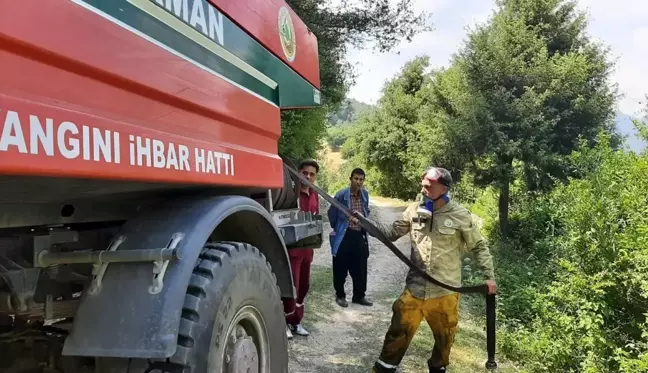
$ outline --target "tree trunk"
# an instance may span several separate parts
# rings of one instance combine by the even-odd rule
[[[500,234],[503,239],[507,239],[508,235],[509,209],[510,180],[510,177],[507,175],[500,186],[499,203],[498,205],[499,209],[498,213],[499,219]]]

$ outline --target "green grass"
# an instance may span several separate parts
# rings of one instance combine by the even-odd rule
[[[305,312],[306,317],[304,318],[303,323],[306,329],[313,332],[317,331],[315,323],[324,320],[330,321],[335,310],[334,299],[332,270],[330,267],[318,266],[311,266],[311,276],[310,291],[305,304],[306,309]]]

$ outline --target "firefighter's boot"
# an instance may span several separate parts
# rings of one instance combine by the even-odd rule
[[[429,360],[428,363],[429,373],[446,373],[446,368],[444,367],[433,367],[430,362]]]
[[[397,369],[398,368],[388,368],[384,366],[378,362],[376,362],[372,370],[372,373],[396,373]]]

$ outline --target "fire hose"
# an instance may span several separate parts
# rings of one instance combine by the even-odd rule
[[[358,219],[358,224],[370,235],[382,242],[395,255],[412,270],[430,282],[445,289],[462,294],[480,294],[484,296],[486,300],[486,328],[487,360],[485,364],[486,369],[493,370],[497,368],[497,363],[495,359],[496,339],[496,294],[489,294],[488,287],[486,284],[456,287],[441,282],[430,275],[426,271],[415,264],[392,243],[386,236],[386,235],[375,226],[366,218],[360,214],[356,215],[348,208],[320,188],[311,183],[300,173],[291,167],[287,166],[288,171],[294,175],[303,183],[314,190],[333,206],[341,212],[348,218],[354,217]]]

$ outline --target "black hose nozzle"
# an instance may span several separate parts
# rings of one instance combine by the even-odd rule
[[[488,359],[485,365],[486,369],[491,370],[497,369],[498,365],[495,360],[496,342],[496,294],[486,294],[486,320],[487,328],[486,332],[487,342],[487,351]]]

